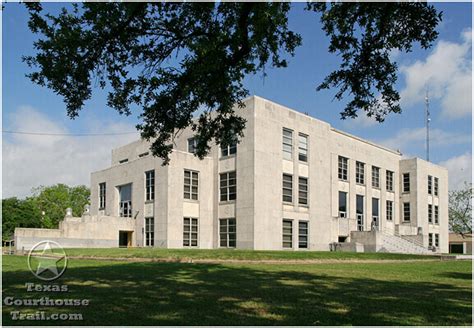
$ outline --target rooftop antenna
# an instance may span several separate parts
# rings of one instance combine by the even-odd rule
[[[426,132],[426,160],[429,161],[429,137],[430,139],[429,129],[431,118],[430,120],[429,101],[429,97],[428,88],[426,88],[425,103],[425,112]]]

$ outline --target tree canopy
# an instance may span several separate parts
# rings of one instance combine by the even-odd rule
[[[459,190],[456,190],[449,192],[449,227],[452,232],[458,233],[463,235],[467,233],[472,233],[472,201],[473,193],[472,184],[468,183],[465,183],[464,188]]]
[[[121,2],[72,4],[72,10],[64,9],[57,15],[45,14],[40,3],[25,3],[30,13],[29,28],[41,37],[34,45],[36,54],[23,58],[34,71],[28,75],[33,82],[51,89],[65,100],[68,115],[72,118],[77,116],[87,100],[91,98],[94,84],[104,89],[109,85],[108,105],[122,114],[130,115],[134,106],[141,109],[139,129],[143,138],[152,141],[151,151],[168,163],[174,137],[182,129],[192,126],[197,143],[196,155],[201,158],[207,154],[213,141],[225,146],[242,137],[246,121],[234,113],[233,106],[249,94],[242,81],[246,75],[265,71],[266,66],[286,67],[296,48],[302,44],[302,37],[288,27],[288,15],[292,4],[286,2],[242,3],[221,2],[217,3],[129,3]],[[337,88],[335,99],[351,98],[341,114],[342,118],[355,118],[360,110],[382,122],[387,114],[400,112],[399,95],[394,86],[397,79],[397,65],[389,58],[392,50],[411,51],[413,44],[419,43],[422,48],[429,48],[437,36],[436,27],[442,17],[434,7],[423,2],[397,3],[338,3],[308,3],[306,11],[319,15],[323,30],[330,39],[329,52],[337,54],[342,61],[339,69],[329,74],[316,89]],[[196,121],[192,115],[198,111],[202,111]]]

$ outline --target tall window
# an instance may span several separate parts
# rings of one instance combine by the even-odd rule
[[[187,199],[198,200],[198,182],[199,184],[198,172],[189,170],[184,170],[184,198]]]
[[[234,142],[232,144],[225,146],[221,145],[221,156],[224,157],[233,155],[237,153],[237,144],[238,143]]]
[[[308,136],[300,133],[299,136],[299,160],[305,162],[309,161],[308,160]]]
[[[301,205],[308,205],[308,179],[303,177],[299,177],[298,182],[298,203]]]
[[[145,246],[154,246],[154,218],[152,217],[149,217],[145,218]]]
[[[365,178],[365,164],[361,162],[356,162],[356,183],[359,184],[364,184]]]
[[[438,188],[439,184],[439,180],[436,176],[434,179],[434,195],[437,196],[438,196],[438,192],[439,190]]]
[[[364,196],[362,195],[356,195],[356,205],[357,225],[357,230],[359,231],[363,231],[364,229]]]
[[[283,223],[283,248],[292,248],[293,229],[292,228],[292,220],[285,220],[284,218]]]
[[[372,166],[372,187],[375,188],[380,188],[380,168],[378,167]]]
[[[283,175],[283,202],[287,202],[291,203],[293,200],[292,196],[293,194],[293,190],[292,175],[284,174]]]
[[[302,248],[304,249],[308,248],[308,222],[306,221],[299,221],[298,237],[298,248]]]
[[[106,203],[106,184],[104,181],[103,183],[99,183],[99,210],[101,210],[105,209]]]
[[[428,175],[428,194],[430,194],[431,196],[432,192],[432,176],[430,175]]]
[[[428,204],[428,222],[431,223],[433,222],[433,208],[432,204]]]
[[[293,148],[292,144],[293,136],[293,131],[285,128],[283,128],[283,158],[292,160],[292,152]]]
[[[145,189],[146,199],[144,200],[149,201],[154,200],[155,188],[155,172],[156,171],[153,170],[145,172]]]
[[[394,191],[393,186],[393,180],[394,172],[386,170],[386,187],[387,191]]]
[[[408,222],[410,221],[410,203],[408,202],[404,202],[403,205],[403,221]]]
[[[434,235],[435,239],[434,237],[434,243],[435,247],[439,247],[439,235],[440,234],[436,233]]]
[[[403,176],[403,192],[410,192],[410,174],[408,173],[404,173]]]
[[[428,236],[429,237],[428,240],[428,246],[431,247],[433,246],[433,233],[429,233]]]
[[[197,140],[194,138],[189,138],[188,141],[188,151],[189,153],[193,153],[193,155],[196,151],[197,147]]]
[[[119,189],[119,197],[120,201],[119,206],[120,211],[119,214],[120,217],[132,217],[132,200],[131,196],[132,190],[132,184],[127,184],[118,187]]]
[[[388,221],[392,221],[393,219],[393,201],[387,200],[386,203],[386,218]]]
[[[347,192],[339,191],[339,217],[344,218],[348,217],[347,216]]]
[[[372,198],[372,214],[373,222],[377,228],[379,225],[379,199],[377,198]]]
[[[197,218],[193,218],[185,217],[183,221],[183,246],[188,247],[194,247],[198,246],[198,220]]]
[[[338,177],[340,180],[347,181],[348,179],[348,159],[344,157],[340,156],[338,158]]]
[[[222,173],[220,175],[220,201],[226,201],[235,200],[236,198],[236,173],[237,172],[233,171],[232,172]]]
[[[220,219],[219,222],[220,247],[236,248],[236,219],[234,218],[229,218],[227,219]]]
[[[434,208],[434,224],[439,224],[439,209],[437,205],[435,205]]]

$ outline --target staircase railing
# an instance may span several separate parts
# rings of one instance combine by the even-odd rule
[[[403,236],[399,234],[400,233],[396,231],[385,227],[384,228],[382,231],[383,234],[390,236],[395,236],[400,238],[404,240],[417,246],[421,247],[426,250],[430,250],[424,246],[423,243],[419,242],[420,241],[410,239],[410,240],[403,238]]]

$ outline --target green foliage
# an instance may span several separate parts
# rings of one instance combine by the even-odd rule
[[[74,216],[81,216],[84,210],[84,206],[89,203],[90,191],[88,187],[81,185],[82,186],[71,187],[61,184],[46,187],[41,186],[33,190],[33,198],[35,205],[40,211],[44,212],[43,226],[46,228],[57,228],[59,222],[64,218],[67,208],[71,208]]]
[[[461,234],[472,233],[472,205],[473,191],[471,183],[465,183],[464,188],[460,190],[457,190],[449,192],[449,226],[451,231],[457,233]]]
[[[28,75],[33,82],[49,88],[63,97],[70,118],[76,117],[86,101],[91,98],[93,83],[104,89],[109,84],[108,105],[122,114],[131,115],[133,108],[139,108],[141,123],[137,125],[143,138],[152,141],[151,151],[168,163],[173,139],[179,131],[189,126],[194,130],[197,143],[197,156],[201,158],[208,153],[211,140],[225,146],[242,137],[246,121],[234,113],[234,103],[242,105],[241,101],[248,93],[242,82],[246,75],[264,72],[267,65],[278,68],[287,66],[287,58],[294,55],[295,49],[302,43],[301,36],[288,29],[288,13],[292,5],[286,2],[240,3],[130,3],[120,2],[106,3],[86,2],[81,5],[73,4],[71,10],[64,9],[57,15],[44,14],[40,3],[25,3],[30,13],[29,26],[32,32],[40,34],[42,38],[35,43],[36,55],[23,58],[31,67],[38,69]],[[423,48],[428,48],[437,36],[435,29],[442,16],[431,6],[421,3],[333,3],[311,3],[306,9],[320,13],[324,31],[331,39],[329,50],[342,56],[341,68],[328,76],[318,89],[339,88],[335,98],[342,99],[348,92],[353,98],[341,114],[343,118],[356,116],[359,108],[380,121],[390,112],[400,112],[398,92],[394,89],[397,68],[388,55],[393,50],[410,51],[413,43],[419,42]],[[196,110],[201,112],[197,120],[192,119]]]
[[[37,207],[36,207],[33,198],[28,198],[23,200],[13,197],[12,198],[2,199],[2,240],[9,240],[13,237],[14,229],[17,227],[31,228],[36,227],[41,227],[41,213]]]

